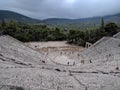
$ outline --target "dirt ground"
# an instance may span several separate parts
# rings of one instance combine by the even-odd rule
[[[51,41],[47,42],[33,42],[25,43],[26,45],[44,54],[44,56],[45,60],[48,56],[54,63],[56,63],[64,65],[73,65],[78,62],[79,62],[80,57],[79,56],[81,52],[85,50],[85,48],[83,47],[78,46],[74,45],[67,44],[66,41]]]

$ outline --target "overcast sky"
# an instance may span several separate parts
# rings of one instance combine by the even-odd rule
[[[97,16],[111,15],[112,14],[120,13],[120,0],[0,0],[0,9],[3,10],[9,10],[13,11],[26,15],[30,17],[39,19],[54,18],[72,18],[74,19],[79,18],[83,18]]]

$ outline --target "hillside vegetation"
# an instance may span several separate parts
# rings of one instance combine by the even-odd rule
[[[21,14],[14,12],[6,10],[0,10],[0,21],[5,20],[6,21],[15,20],[19,22],[26,23],[39,23],[40,21],[41,20],[33,19],[31,18]]]
[[[92,29],[100,27],[101,23],[101,18],[104,18],[105,24],[112,22],[116,23],[119,27],[120,25],[120,14],[117,14],[113,15],[109,15],[101,17],[93,17],[89,18],[75,19],[71,19],[57,18],[53,18],[42,20],[49,25],[56,26],[62,29],[66,28],[67,29],[82,29],[80,30]]]
[[[105,16],[103,18],[99,17],[88,18],[80,19],[68,19],[52,18],[43,20],[39,20],[33,19],[23,15],[19,14],[15,12],[4,10],[0,10],[0,33],[4,35],[5,34],[6,36],[6,34],[10,35],[19,40],[24,42],[35,41],[56,41],[67,40],[68,43],[73,44],[84,46],[86,42],[94,43],[98,40],[104,36],[111,36],[119,32],[120,20],[120,14]]]
[[[101,17],[95,17],[75,19],[58,18],[50,18],[42,20],[34,19],[31,18],[26,16],[12,11],[4,10],[0,10],[0,21],[5,20],[5,21],[16,20],[17,22],[37,24],[45,24],[51,27],[51,26],[53,27],[57,27],[63,30],[66,29],[66,30],[71,29],[81,29],[79,30],[94,29],[99,28],[101,24],[101,18],[104,18],[105,22],[105,24],[110,23],[108,22],[113,22],[117,24],[119,27],[120,25],[120,14],[110,15],[105,16]]]
[[[35,41],[50,41],[61,40],[65,40],[66,38],[66,36],[64,32],[58,28],[50,28],[45,25],[37,25],[23,24],[12,20],[12,21],[7,22],[3,21],[0,25],[0,28],[1,34],[7,34],[13,36],[13,37],[18,39],[19,40],[24,42]]]
[[[12,36],[16,38],[21,41],[25,42],[34,41],[57,41],[66,40],[69,42],[67,43],[79,45],[82,46],[84,46],[86,42],[94,43],[98,40],[104,36],[111,36],[117,33],[118,31],[119,33],[119,27],[114,23],[109,23],[105,25],[104,26],[104,21],[105,20],[101,19],[101,26],[97,29],[82,30],[76,29],[71,29],[67,31],[65,31],[57,27],[50,27],[46,25],[36,25],[24,24],[14,21],[13,20],[8,22],[2,21],[0,24],[0,30],[1,34],[7,34]]]

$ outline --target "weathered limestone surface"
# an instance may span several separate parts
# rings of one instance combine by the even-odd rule
[[[36,51],[26,46],[21,42],[9,36],[1,36],[0,39],[0,56],[4,57],[4,59],[9,60],[7,61],[15,63],[18,64],[16,63],[20,64],[20,63],[24,65],[25,66],[34,66],[42,64],[43,56],[43,55]],[[47,61],[46,63],[48,63]]]
[[[98,41],[92,46],[86,50],[81,53],[82,56],[88,60],[92,60],[92,62],[102,62],[100,61],[104,62],[102,61],[112,60],[110,59],[114,60],[117,58],[120,58],[120,45],[119,47],[120,43],[120,39],[111,37],[104,37]],[[114,57],[115,59],[113,59]]]
[[[83,52],[82,54],[87,57],[92,57],[93,62],[85,64],[79,63],[77,65],[73,66],[68,65],[68,66],[51,62],[49,58],[51,54],[47,57],[46,58],[45,63],[43,63],[44,57],[44,55],[28,47],[21,42],[20,42],[13,38],[9,36],[0,36],[0,90],[120,90],[120,72],[119,68],[117,69],[115,68],[120,66],[119,55],[120,49],[118,45],[120,41],[119,39],[111,38],[104,38],[102,39],[91,47]],[[77,57],[78,53],[79,52],[74,52],[73,57],[73,58]],[[102,57],[111,54],[111,56],[107,57],[107,59]],[[114,59],[112,55],[117,56]],[[58,58],[60,54],[56,56]],[[65,53],[67,54],[68,53],[69,55],[69,52]],[[71,57],[68,58],[72,58],[72,55]],[[52,60],[54,57],[52,58],[51,56]]]
[[[120,39],[120,32],[118,33],[113,36],[115,38],[116,38]]]

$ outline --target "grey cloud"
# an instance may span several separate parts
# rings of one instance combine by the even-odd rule
[[[102,16],[110,14],[120,13],[120,7],[119,2],[120,4],[120,0],[75,0],[75,2],[73,3],[67,3],[68,0],[3,0],[5,1],[0,1],[0,9],[6,9],[14,11],[31,17],[34,18],[42,19],[49,18],[81,18],[97,16]]]

